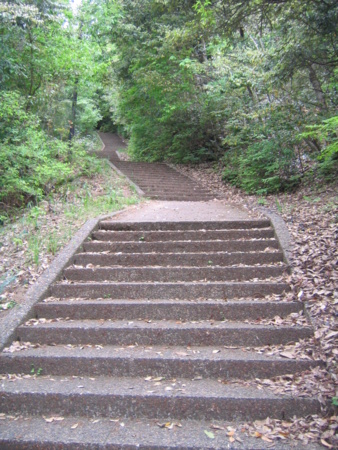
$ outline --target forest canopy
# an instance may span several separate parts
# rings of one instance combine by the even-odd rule
[[[187,162],[214,161],[222,166],[224,179],[250,192],[264,194],[295,188],[306,175],[313,173],[329,181],[336,177],[338,160],[337,71],[338,54],[337,41],[338,6],[336,0],[241,0],[233,1],[215,0],[84,0],[74,14],[70,0],[0,0],[0,202],[21,204],[44,195],[54,186],[80,171],[89,170],[90,164],[85,152],[89,145],[87,135],[97,127],[122,134],[129,139],[130,156],[137,160]]]

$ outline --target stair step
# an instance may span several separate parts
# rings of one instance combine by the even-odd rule
[[[223,384],[214,380],[187,379],[165,380],[159,383],[146,381],[142,378],[125,378],[100,377],[93,380],[87,377],[67,378],[54,376],[48,377],[24,378],[13,380],[2,380],[0,391],[0,410],[10,414],[78,416],[103,417],[154,418],[169,418],[199,420],[246,420],[263,419],[267,417],[286,420],[296,415],[304,416],[321,412],[319,401],[312,398],[282,396],[240,383]]]
[[[263,239],[261,240],[236,240],[218,241],[212,240],[192,241],[152,242],[116,242],[96,241],[86,242],[82,245],[85,251],[94,252],[102,252],[107,251],[111,252],[138,253],[142,252],[149,253],[153,252],[162,253],[167,252],[171,253],[176,252],[215,252],[226,251],[230,252],[239,251],[249,252],[250,251],[263,251],[267,249],[279,249],[278,241],[274,239]]]
[[[260,219],[258,220],[224,221],[205,221],[201,222],[197,221],[175,222],[117,222],[106,220],[101,221],[99,225],[100,229],[124,231],[154,231],[189,230],[215,230],[238,229],[263,228],[269,228],[271,225],[269,220]]]
[[[54,284],[51,288],[51,295],[54,297],[66,298],[64,297],[84,297],[93,298],[104,297],[108,298],[151,299],[161,298],[166,299],[191,299],[198,298],[221,299],[229,299],[237,297],[258,296],[264,297],[265,295],[280,294],[289,290],[289,285],[285,283],[259,282],[196,282],[168,283],[152,282],[146,283],[126,283],[128,282],[114,283],[110,282],[104,283],[64,283]]]
[[[263,279],[282,276],[285,270],[284,266],[258,266],[256,267],[233,267],[235,268],[223,267],[189,268],[175,267],[146,267],[112,268],[108,267],[102,268],[76,268],[72,267],[68,268],[64,271],[64,276],[67,280],[74,281],[103,281],[126,282],[146,282],[150,281],[171,282],[206,280],[210,281],[241,280],[241,281],[256,278]]]
[[[198,377],[228,380],[233,379],[249,379],[274,377],[306,370],[319,365],[317,361],[303,360],[297,361],[280,357],[269,357],[243,349],[216,349],[212,347],[162,347],[158,346],[152,347],[133,346],[124,348],[120,346],[91,347],[75,346],[44,346],[46,347],[30,348],[14,353],[5,353],[0,356],[0,363],[3,372],[10,373],[30,374],[42,368],[42,375],[77,376],[143,377],[186,378],[193,378]]]
[[[147,253],[128,253],[120,252],[107,254],[95,252],[79,253],[74,256],[74,264],[81,265],[85,265],[89,264],[105,266],[142,266],[149,265],[154,266],[158,265],[165,266],[188,266],[192,267],[221,266],[225,266],[239,264],[251,265],[256,264],[268,264],[277,263],[283,261],[283,254],[279,251],[274,252],[221,252],[211,253],[213,252],[197,253],[169,253],[165,254]]]
[[[34,311],[38,318],[71,318],[75,320],[88,319],[102,319],[109,318],[117,320],[135,320],[139,319],[154,320],[179,320],[183,321],[210,320],[220,321],[225,320],[257,320],[278,317],[285,317],[293,313],[299,313],[304,306],[299,302],[257,301],[217,301],[209,300],[205,301],[171,300],[158,299],[154,300],[111,300],[101,299],[97,300],[81,299],[59,300],[51,298],[35,305]]]
[[[93,233],[91,238],[101,241],[140,241],[151,242],[162,241],[190,241],[194,240],[201,241],[207,237],[208,241],[213,240],[248,239],[274,238],[274,232],[272,228],[267,228],[265,229],[229,230],[222,230],[200,231],[198,230],[174,231],[118,231],[100,230]]]
[[[311,327],[288,326],[254,325],[237,322],[224,322],[206,321],[195,323],[170,321],[166,320],[148,323],[143,321],[135,321],[83,320],[79,321],[73,320],[68,321],[61,319],[57,321],[39,323],[35,325],[22,325],[17,330],[17,335],[20,341],[44,344],[65,344],[120,345],[164,345],[186,346],[197,345],[258,346],[284,344],[311,337],[313,333]]]
[[[110,418],[91,419],[84,417],[78,417],[66,418],[48,423],[42,418],[27,416],[14,419],[9,418],[0,421],[0,446],[2,450],[34,450],[38,449],[59,450],[131,450],[135,449],[146,450],[223,450],[227,448],[261,449],[265,446],[261,440],[243,433],[240,424],[226,421],[213,421],[211,425],[218,426],[219,430],[211,427],[210,421],[203,421],[181,420],[175,424],[173,418],[168,417],[164,420],[158,419],[142,419]],[[241,440],[241,447],[229,443],[228,429],[236,430],[235,436]],[[274,441],[274,450],[286,450],[291,449],[289,443]],[[322,450],[322,446],[308,443],[307,448],[311,450]],[[303,450],[305,445],[292,443],[292,450]],[[215,438],[211,439],[206,435],[205,431],[212,432]]]
[[[150,188],[167,190],[174,189],[178,191],[184,192],[186,193],[185,189],[189,188],[193,191],[197,191],[207,193],[211,193],[208,189],[204,188],[196,183],[188,181],[184,181],[177,177],[176,179],[171,177],[170,182],[164,179],[160,176],[156,179],[155,177],[147,178],[137,177],[139,178],[133,177],[136,179],[141,182],[142,182]]]
[[[179,195],[175,196],[154,195],[147,195],[146,197],[150,199],[156,200],[167,201],[171,201],[192,202],[197,202],[213,200],[216,197],[212,197],[202,198],[199,196],[191,197],[193,196],[187,197],[183,197]]]
[[[182,197],[182,195],[173,195],[151,194],[152,195],[147,194],[146,197],[152,199],[157,200],[168,201],[172,201],[193,202],[197,202],[213,200],[216,196],[209,197],[193,196]]]

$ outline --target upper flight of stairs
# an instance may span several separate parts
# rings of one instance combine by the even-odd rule
[[[169,201],[206,201],[214,199],[216,196],[210,191],[191,179],[163,163],[153,163],[121,161],[116,150],[127,147],[123,141],[116,135],[109,133],[100,133],[101,138],[105,145],[104,149],[96,154],[99,156],[106,158],[120,171],[125,175],[143,191],[146,197],[153,199]]]
[[[211,424],[247,421],[269,417],[288,420],[295,415],[302,416],[318,413],[321,407],[316,399],[277,394],[245,382],[304,371],[317,364],[313,361],[289,359],[257,352],[253,347],[294,342],[312,336],[312,330],[310,326],[267,325],[264,320],[277,316],[284,317],[303,309],[300,303],[283,301],[283,293],[290,288],[280,278],[287,269],[269,221],[255,220],[228,222],[211,222],[121,223],[105,220],[87,240],[71,265],[65,269],[63,279],[51,286],[50,297],[35,305],[34,318],[16,329],[22,350],[0,354],[1,373],[21,375],[3,376],[0,389],[0,412],[17,418],[0,418],[0,449],[168,449],[229,448],[225,430],[216,432],[213,441],[205,433]],[[251,441],[240,448],[258,448]]]
[[[114,165],[131,180],[140,187],[147,197],[153,199],[174,201],[206,201],[214,199],[215,195],[208,190],[204,188],[199,184],[165,164],[155,163],[142,163],[122,161],[114,161]]]

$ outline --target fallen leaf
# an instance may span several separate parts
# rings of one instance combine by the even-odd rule
[[[321,443],[326,447],[331,449],[332,447],[333,449],[333,446],[323,439],[321,439]]]
[[[209,427],[216,430],[225,430],[225,429],[224,427],[213,424]]]
[[[212,439],[216,438],[215,437],[214,433],[211,432],[207,430],[204,430],[204,432],[208,438]]]

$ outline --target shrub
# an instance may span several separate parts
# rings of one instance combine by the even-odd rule
[[[71,150],[68,143],[48,136],[39,126],[39,122],[35,115],[25,110],[25,100],[17,92],[0,92],[0,201],[2,205],[20,206],[30,201],[38,201],[53,188],[80,173],[89,172],[93,164],[94,159],[87,154],[82,143],[75,140]]]

